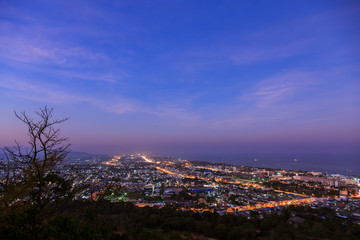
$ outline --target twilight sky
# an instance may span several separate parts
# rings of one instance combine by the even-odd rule
[[[26,129],[15,117],[13,111],[26,111],[30,114],[43,105],[53,106],[58,117],[71,117],[61,127],[65,136],[69,136],[74,150],[79,151],[111,153],[134,151],[150,151],[162,153],[191,153],[306,152],[311,153],[328,152],[360,153],[360,1],[254,1],[165,0],[137,1],[56,1],[0,0],[0,146],[13,144],[14,138],[26,144]]]

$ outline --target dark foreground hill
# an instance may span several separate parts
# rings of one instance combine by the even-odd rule
[[[13,208],[1,209],[0,226],[0,239],[7,239],[116,239],[230,239],[357,239],[360,234],[360,227],[352,222],[338,218],[332,210],[328,209],[315,210],[310,208],[300,207],[291,207],[285,210],[279,215],[268,216],[260,220],[253,212],[247,217],[241,217],[233,215],[221,215],[214,213],[204,213],[184,212],[171,207],[165,207],[160,209],[147,207],[142,208],[136,207],[130,203],[111,203],[107,201],[90,202],[70,201],[50,205],[39,214],[35,208],[27,206],[18,206]],[[295,214],[300,221],[289,221]]]

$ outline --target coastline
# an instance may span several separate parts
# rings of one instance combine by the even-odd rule
[[[181,158],[192,161],[204,161],[230,164],[264,168],[271,168],[275,169],[311,171],[332,174],[338,174],[356,176],[360,176],[360,156],[353,154],[315,154],[311,155],[299,154],[236,154],[227,155],[211,154],[190,154],[181,156]],[[297,158],[297,162],[293,160]]]

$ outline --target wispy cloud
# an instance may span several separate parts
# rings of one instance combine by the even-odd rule
[[[281,60],[296,57],[303,56],[307,54],[313,46],[316,41],[312,36],[304,36],[298,39],[291,39],[284,43],[274,41],[270,43],[252,43],[251,38],[246,41],[242,40],[242,43],[229,43],[225,45],[221,42],[212,45],[196,46],[196,49],[189,49],[162,55],[160,58],[171,62],[173,67],[182,71],[186,74],[193,74],[204,70],[216,68],[225,64],[228,65],[251,65],[276,60]],[[262,36],[263,40],[267,36]]]
[[[271,28],[253,29],[238,34],[234,33],[230,38],[228,35],[221,36],[214,41],[210,41],[202,44],[182,49],[162,55],[162,58],[171,62],[174,68],[182,71],[186,74],[192,74],[230,64],[246,66],[253,66],[257,64],[266,63],[284,60],[296,60],[298,64],[304,64],[298,60],[306,57],[306,63],[317,61],[328,61],[337,59],[339,55],[345,58],[350,56],[354,58],[358,55],[359,49],[357,42],[359,41],[359,36],[353,37],[352,41],[348,41],[348,45],[338,44],[339,38],[338,32],[349,31],[347,28],[355,26],[351,23],[358,19],[359,8],[331,10],[304,16],[293,18],[286,22],[281,22],[274,24]],[[330,52],[329,45],[332,48]]]
[[[320,80],[312,73],[305,72],[301,71],[290,71],[292,72],[283,73],[266,79],[262,81],[257,84],[248,92],[244,94],[239,98],[242,100],[250,100],[255,102],[259,106],[266,106],[283,101],[289,100],[289,98],[298,97],[302,92],[304,90],[312,85],[316,84],[316,82]]]
[[[70,104],[76,102],[86,102],[90,100],[90,98],[76,94],[72,94],[68,91],[64,91],[53,85],[19,79],[12,77],[1,75],[0,87],[11,93],[12,96],[14,96],[34,101],[56,104]]]
[[[64,105],[68,104],[87,103],[95,107],[104,112],[112,113],[117,115],[121,115],[133,112],[134,113],[143,113],[152,115],[158,117],[164,124],[164,121],[172,122],[174,121],[180,123],[181,126],[188,126],[193,125],[199,122],[199,117],[189,111],[185,108],[181,107],[177,104],[173,105],[165,104],[167,105],[150,105],[144,102],[140,102],[135,99],[131,99],[123,97],[118,94],[115,96],[109,96],[97,97],[89,95],[85,95],[77,92],[73,92],[64,89],[54,84],[40,82],[27,79],[20,79],[12,76],[0,75],[0,89],[3,88],[2,92],[10,94],[13,97],[25,99],[38,102]]]
[[[75,46],[67,46],[47,39],[43,39],[40,41],[33,41],[27,37],[19,36],[2,36],[0,39],[0,52],[1,58],[9,60],[45,66],[53,65],[67,67],[83,65],[86,63],[97,61],[108,61],[109,59],[105,54],[89,50],[83,47]]]
[[[0,76],[0,88],[5,89],[1,92],[8,92],[13,97],[21,98],[38,102],[56,104],[65,104],[88,103],[102,110],[102,111],[111,112],[117,114],[122,114],[133,111],[141,111],[136,101],[125,98],[117,97],[109,100],[102,98],[101,99],[91,96],[73,92],[63,89],[56,85],[47,83],[36,82],[26,79],[27,80],[1,75]]]
[[[31,31],[26,27],[2,20],[0,20],[0,29],[4,33],[0,35],[0,62],[18,68],[22,71],[34,72],[53,76],[57,75],[61,77],[96,81],[112,83],[119,83],[119,81],[129,77],[129,73],[117,67],[112,67],[116,61],[110,57],[104,52],[84,45],[79,45],[70,41],[61,40],[68,34],[66,29],[53,28],[40,25],[32,26]]]

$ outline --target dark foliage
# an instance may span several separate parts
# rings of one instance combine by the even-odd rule
[[[51,211],[56,213],[44,220],[38,232],[34,235],[30,227],[34,212],[31,208],[24,210],[13,209],[10,214],[3,215],[0,220],[0,236],[4,239],[171,239],[193,239],[197,236],[204,236],[219,239],[357,239],[360,233],[359,226],[335,217],[333,211],[329,209],[322,209],[316,210],[305,207],[291,207],[283,211],[282,215],[273,215],[260,219],[255,217],[251,219],[233,215],[221,215],[210,213],[194,213],[189,211],[185,212],[177,210],[172,207],[165,207],[160,209],[147,207],[141,208],[136,207],[129,203],[112,203],[107,201],[89,202],[70,201],[51,206]],[[303,224],[295,225],[288,222],[289,217],[295,213],[306,220]],[[328,216],[325,220],[315,215]]]

